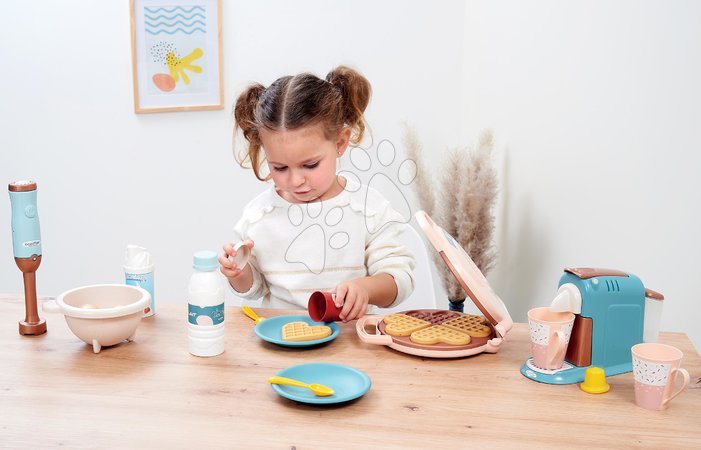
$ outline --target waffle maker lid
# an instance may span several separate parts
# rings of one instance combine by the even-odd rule
[[[452,236],[434,222],[426,212],[418,211],[415,216],[421,229],[469,297],[486,318],[495,327],[496,333],[502,337],[513,327],[513,322],[503,302],[495,293],[482,273],[468,254]]]

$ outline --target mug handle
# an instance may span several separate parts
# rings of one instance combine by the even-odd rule
[[[690,376],[687,370],[682,368],[677,369],[673,369],[671,375],[673,382],[676,381],[676,374],[682,374],[683,378],[683,382],[681,388],[673,394],[667,398],[663,402],[663,406],[665,405],[674,398],[678,395],[684,390],[685,390],[688,385],[690,381]]]
[[[566,337],[564,331],[558,330],[553,333],[557,338],[557,344],[552,346],[548,345],[548,356],[547,361],[548,369],[550,369],[554,361],[558,360],[563,358],[567,348],[566,341]]]

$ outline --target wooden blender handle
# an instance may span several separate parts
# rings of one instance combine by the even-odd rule
[[[38,335],[46,332],[46,321],[38,316],[36,284],[36,272],[41,262],[41,255],[33,255],[32,257],[26,258],[15,258],[16,263],[22,272],[23,276],[25,297],[25,320],[19,323],[19,333],[22,335]]]

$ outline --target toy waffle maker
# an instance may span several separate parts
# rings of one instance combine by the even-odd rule
[[[437,358],[453,358],[469,356],[485,352],[496,353],[502,344],[506,335],[513,326],[513,322],[504,304],[491,288],[484,276],[461,246],[423,211],[418,211],[415,216],[420,227],[475,305],[482,312],[483,316],[459,313],[455,311],[424,309],[407,311],[381,316],[377,315],[365,316],[356,322],[356,331],[362,341],[369,344],[384,345],[401,352],[419,356]],[[374,334],[367,331],[367,326],[374,327]]]

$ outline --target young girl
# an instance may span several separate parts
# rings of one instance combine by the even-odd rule
[[[347,67],[337,67],[323,79],[307,73],[279,78],[266,88],[259,84],[250,85],[237,99],[234,113],[237,131],[241,130],[248,145],[246,154],[236,156],[242,167],[250,167],[259,181],[273,180],[274,185],[251,201],[234,229],[243,243],[252,251],[249,263],[240,269],[234,262],[234,243],[226,243],[219,255],[220,269],[238,296],[250,299],[264,298],[264,306],[306,307],[311,293],[317,290],[334,292],[336,305],[342,307],[341,320],[348,321],[362,317],[370,304],[385,307],[398,304],[413,291],[413,257],[396,239],[406,226],[403,219],[378,192],[337,175],[337,161],[351,144],[358,145],[365,131],[364,111],[370,101],[371,85],[361,74]],[[291,257],[292,243],[317,262],[309,264]],[[260,171],[266,164],[270,174],[264,177]]]

